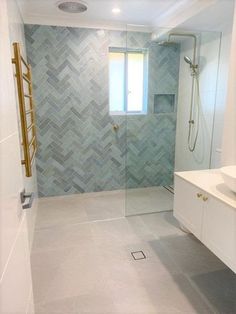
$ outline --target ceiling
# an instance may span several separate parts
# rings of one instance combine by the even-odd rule
[[[185,20],[179,27],[186,29],[193,29],[213,31],[219,31],[232,29],[234,10],[234,1],[228,0],[224,1],[220,0],[215,3],[215,4],[196,14],[190,18]]]
[[[61,12],[57,7],[58,0],[17,0],[24,22],[30,24],[62,25],[65,26],[91,27],[101,28],[124,29],[127,24],[141,25],[145,25],[144,31],[158,27],[177,27],[180,25],[189,28],[209,30],[213,30],[217,29],[222,22],[228,22],[233,10],[233,0],[85,0],[88,7],[86,12],[79,14],[72,14]],[[117,16],[111,12],[114,7],[119,7],[121,11]],[[210,9],[211,14],[208,13]]]

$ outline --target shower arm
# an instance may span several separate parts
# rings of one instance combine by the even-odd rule
[[[188,37],[192,38],[194,43],[193,54],[193,67],[196,68],[197,68],[196,59],[196,50],[197,42],[197,38],[194,34],[178,33],[170,33],[168,36],[168,41],[170,41],[170,39],[172,36],[177,37],[177,36],[182,37]]]

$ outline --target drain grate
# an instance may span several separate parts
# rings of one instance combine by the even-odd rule
[[[136,260],[146,259],[146,257],[144,253],[142,252],[144,251],[134,251],[136,252],[131,252],[131,254],[135,261]]]
[[[173,186],[162,186],[171,193],[174,194],[174,190]]]

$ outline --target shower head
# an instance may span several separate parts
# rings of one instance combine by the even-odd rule
[[[158,45],[163,46],[172,46],[177,44],[177,43],[172,41],[166,40],[168,41],[162,41],[158,42]]]
[[[185,62],[189,64],[191,67],[193,65],[192,61],[188,56],[184,56],[184,58]]]
[[[193,63],[190,57],[186,56],[184,56],[184,61],[188,64],[190,65],[191,73],[192,76],[197,75],[197,73],[198,65]]]

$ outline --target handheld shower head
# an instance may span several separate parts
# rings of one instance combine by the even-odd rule
[[[190,69],[192,70],[192,73],[190,74],[195,75],[197,74],[198,65],[197,64],[193,64],[193,63],[190,57],[186,56],[184,56],[184,61],[188,64],[190,65]]]
[[[185,62],[189,64],[191,67],[193,65],[192,61],[188,56],[184,56],[184,58]]]

